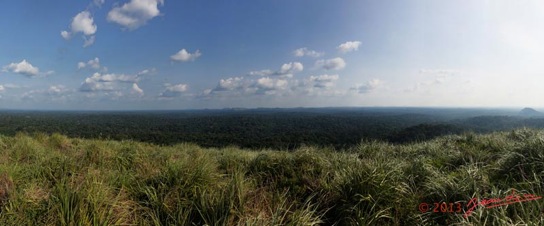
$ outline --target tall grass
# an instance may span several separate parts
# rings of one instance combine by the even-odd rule
[[[491,208],[477,207],[469,217],[463,217],[463,213],[449,213],[421,212],[418,208],[421,203],[465,203],[472,199],[503,198],[515,191],[520,194],[544,195],[544,132],[539,130],[522,129],[485,135],[468,134],[442,137],[431,141],[404,145],[396,145],[370,141],[346,151],[304,146],[292,152],[272,150],[244,150],[234,147],[218,149],[201,147],[191,144],[164,146],[128,141],[74,139],[58,134],[18,134],[12,137],[0,136],[0,225],[442,225],[446,224],[469,225],[544,225],[543,199]]]

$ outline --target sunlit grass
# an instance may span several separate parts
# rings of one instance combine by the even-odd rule
[[[204,148],[191,144],[180,144],[172,146],[158,146],[145,143],[124,141],[72,139],[59,134],[18,134],[12,137],[0,136],[0,225],[334,225],[441,225],[445,224],[474,225],[542,225],[544,220],[542,199],[492,208],[477,207],[467,219],[460,213],[435,213],[430,210],[424,213],[418,210],[419,203],[452,202],[466,202],[472,198],[504,198],[514,190],[521,194],[544,195],[544,131],[523,129],[513,131],[483,135],[469,134],[443,137],[422,143],[399,145],[368,141],[348,150],[339,152],[326,148],[302,147],[292,152],[268,150],[244,150],[234,147],[221,148]]]

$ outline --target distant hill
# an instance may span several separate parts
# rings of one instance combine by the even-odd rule
[[[544,117],[544,113],[534,110],[536,109],[530,108],[523,108],[519,113],[520,116],[529,117]]]

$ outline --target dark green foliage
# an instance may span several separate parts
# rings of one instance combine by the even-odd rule
[[[396,143],[402,143],[419,142],[433,139],[440,136],[456,134],[461,134],[464,130],[457,126],[445,124],[420,124],[415,126],[414,126],[403,129],[400,131],[395,133],[387,139],[390,141]]]
[[[50,134],[61,133],[71,137],[125,140],[135,140],[153,143],[161,145],[170,145],[183,142],[193,142],[205,147],[223,147],[231,145],[235,145],[246,148],[254,148],[295,149],[303,145],[332,146],[339,148],[345,148],[358,144],[362,138],[377,139],[384,139],[398,128],[402,128],[431,120],[435,117],[418,114],[396,114],[386,115],[370,112],[346,112],[294,111],[290,112],[270,111],[233,112],[229,111],[203,111],[201,112],[45,112],[0,112],[0,134],[14,135],[18,132],[34,133],[38,132]],[[62,135],[56,134],[50,140],[51,144],[60,148],[65,148],[70,145]]]
[[[19,132],[46,134],[63,133],[54,135],[48,142],[55,147],[67,150],[70,144],[66,137],[141,141],[162,145],[171,145],[184,142],[194,143],[204,147],[226,147],[234,145],[238,147],[256,149],[269,148],[283,150],[294,150],[305,145],[324,147],[332,147],[345,150],[358,145],[361,140],[376,140],[397,143],[406,143],[429,140],[442,135],[459,134],[466,131],[487,132],[512,129],[522,127],[544,128],[544,118],[528,118],[509,116],[492,116],[496,114],[509,114],[509,111],[490,111],[474,109],[459,110],[455,109],[384,108],[330,108],[332,109],[277,109],[225,110],[126,112],[54,112],[8,111],[0,112],[0,134],[13,135]]]

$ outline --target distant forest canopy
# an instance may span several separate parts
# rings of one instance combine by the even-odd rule
[[[306,145],[332,147],[339,149],[348,148],[359,143],[363,140],[376,140],[394,143],[405,143],[428,140],[439,136],[469,132],[484,133],[501,130],[509,130],[522,127],[544,128],[544,118],[522,116],[518,110],[506,109],[430,108],[293,108],[289,109],[234,109],[212,110],[107,112],[0,111],[0,134],[13,135],[19,132],[34,133],[38,132],[49,133],[59,133],[72,137],[143,141],[163,145],[168,145],[184,142],[194,143],[206,147],[221,147],[233,145],[245,148],[253,148],[291,149]]]

